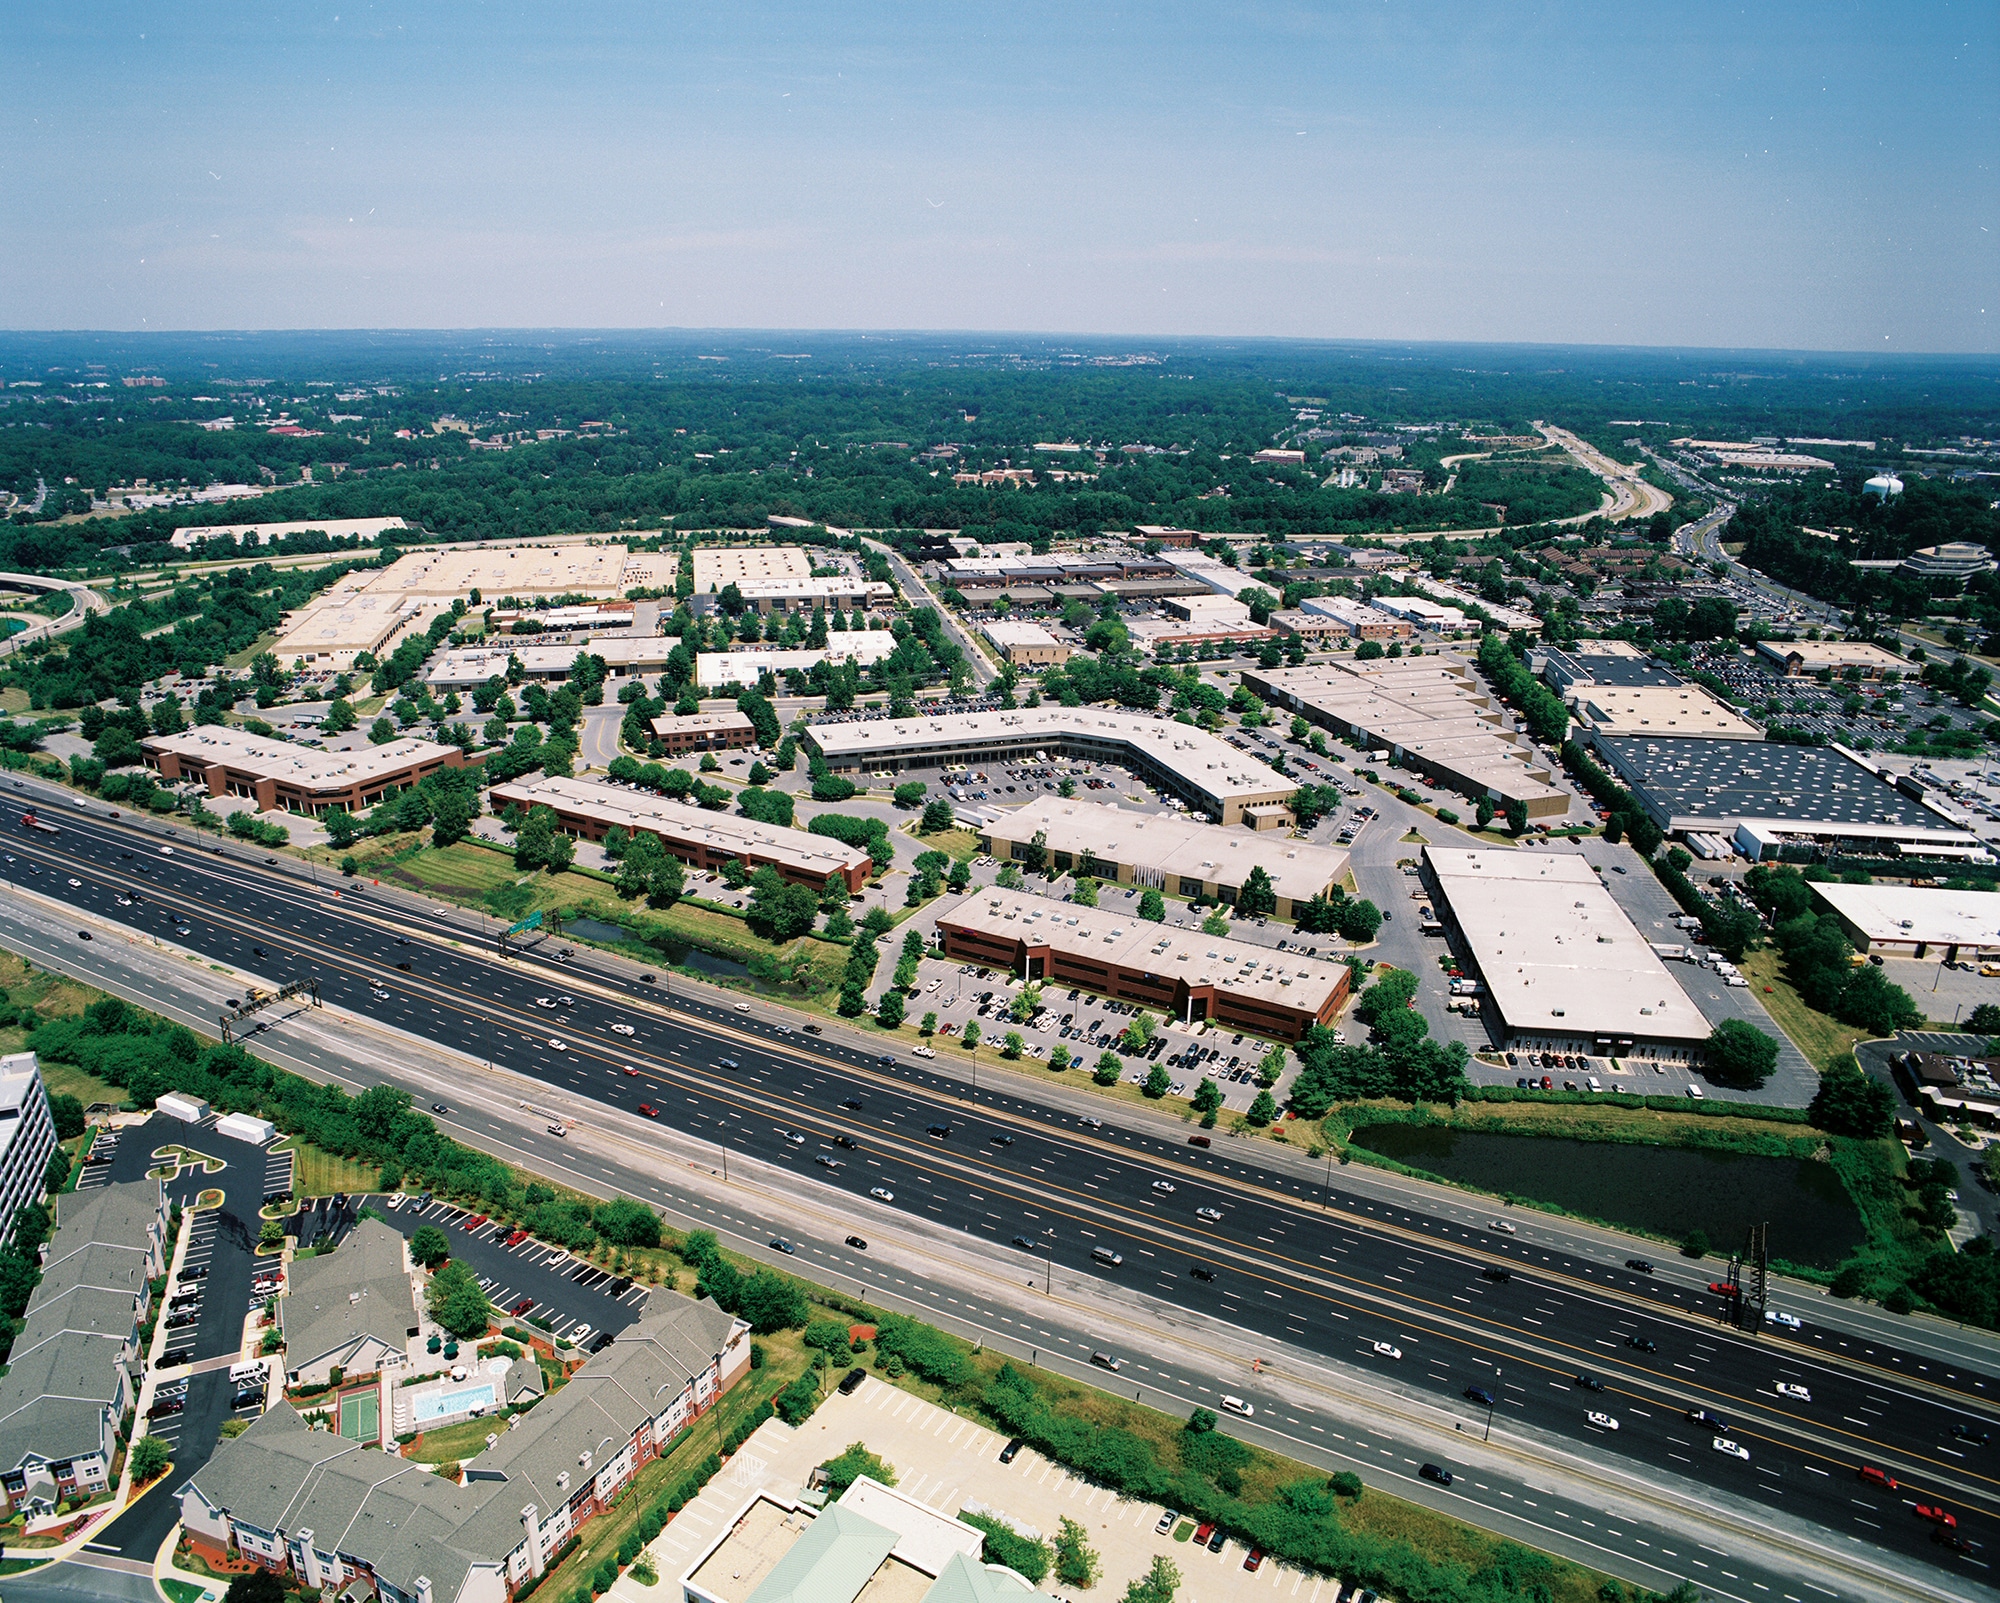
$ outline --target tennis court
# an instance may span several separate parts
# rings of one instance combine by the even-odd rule
[[[340,1433],[343,1437],[359,1441],[379,1439],[379,1394],[374,1388],[345,1395],[340,1402]]]

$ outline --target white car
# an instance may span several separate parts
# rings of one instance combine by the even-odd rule
[[[740,1002],[735,1004],[734,1011],[739,1013],[748,1014],[751,1010],[750,1005],[746,1002]]]
[[[546,1041],[549,1048],[556,1051],[568,1051],[566,1042],[560,1038],[551,1037]]]
[[[1810,1390],[1803,1385],[1779,1382],[1774,1385],[1774,1390],[1779,1396],[1802,1402],[1810,1403],[1812,1399]]]
[[[1253,1405],[1238,1396],[1225,1395],[1220,1398],[1220,1405],[1226,1410],[1244,1417],[1253,1417],[1255,1412]]]
[[[1796,1316],[1776,1310],[1768,1310],[1765,1316],[1766,1322],[1775,1324],[1788,1329],[1797,1330],[1802,1329],[1802,1321]]]
[[[1223,1217],[1221,1210],[1208,1206],[1204,1206],[1195,1210],[1197,1217],[1213,1222],[1220,1222]]]
[[[72,877],[67,880],[68,886],[72,888],[82,888],[82,880]]]
[[[1152,1189],[1156,1192],[1164,1194],[1171,1194],[1177,1189],[1173,1182],[1165,1179],[1159,1179],[1152,1182]]]
[[[912,1049],[913,1055],[925,1058],[933,1058],[937,1056],[935,1050],[927,1046],[919,1045]]]
[[[871,1188],[870,1193],[871,1197],[886,1202],[894,1202],[894,1192],[888,1188],[879,1186]]]
[[[591,1335],[592,1327],[587,1324],[582,1324],[567,1333],[563,1339],[573,1346],[579,1346]]]
[[[1493,1231],[1510,1235],[1517,1233],[1515,1228],[1510,1222],[1496,1218],[1489,1220],[1488,1228]]]
[[[1712,1440],[1713,1450],[1747,1462],[1750,1458],[1749,1450],[1732,1439],[1716,1435]]]
[[[552,1010],[556,1008],[557,1004],[553,998],[545,997],[536,997],[534,1005],[540,1008]]]
[[[1619,1425],[1617,1419],[1605,1413],[1598,1411],[1591,1411],[1587,1415],[1588,1422],[1599,1429],[1614,1432],[1618,1431]]]
[[[1372,1344],[1372,1351],[1376,1355],[1398,1360],[1402,1357],[1401,1349],[1393,1344],[1385,1341],[1377,1341]]]
[[[636,1035],[636,1029],[632,1025],[617,1022],[610,1027],[613,1033],[629,1037]]]

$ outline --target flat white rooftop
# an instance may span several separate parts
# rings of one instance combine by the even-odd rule
[[[1426,863],[1477,964],[1479,974],[1511,1032],[1695,1043],[1706,1041],[1712,1028],[1580,854],[1535,851],[1431,848],[1424,849]]]
[[[1026,620],[1010,620],[1002,619],[982,626],[982,632],[993,645],[1002,649],[1018,646],[1056,647],[1062,643],[1049,630],[1039,623]]]
[[[1581,722],[1606,735],[1684,735],[1739,740],[1761,740],[1764,732],[1699,685],[1688,684],[1679,686],[1641,686],[1595,685],[1578,688],[1574,703]]]
[[[829,630],[826,649],[745,650],[725,653],[702,653],[697,657],[696,682],[705,690],[730,684],[755,685],[763,671],[781,674],[793,669],[808,670],[823,661],[838,663],[851,660],[865,667],[892,654],[898,642],[889,630]]]
[[[694,586],[698,594],[749,580],[784,579],[810,579],[814,562],[808,550],[796,545],[771,545],[740,547],[713,547],[698,544],[692,556]]]
[[[1813,894],[1874,943],[1921,943],[1985,948],[2000,947],[2000,894],[1890,885],[1863,886],[1827,883],[1811,885]]]

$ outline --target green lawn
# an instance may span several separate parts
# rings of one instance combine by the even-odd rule
[[[318,1147],[301,1137],[292,1137],[277,1143],[273,1150],[291,1149],[295,1154],[294,1195],[299,1198],[374,1191],[381,1177],[377,1168],[338,1156]]]
[[[1833,1058],[1852,1051],[1855,1043],[1868,1037],[1868,1032],[1842,1023],[1809,1007],[1785,976],[1784,959],[1775,949],[1768,948],[1746,955],[1739,967],[1772,1017],[1817,1069],[1823,1070]]]

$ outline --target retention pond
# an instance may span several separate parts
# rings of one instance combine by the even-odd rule
[[[1739,1248],[1752,1224],[1767,1223],[1771,1257],[1823,1268],[1836,1267],[1862,1243],[1865,1231],[1858,1210],[1830,1164],[1807,1159],[1777,1158],[1710,1150],[1464,1131],[1446,1125],[1389,1123],[1357,1127],[1352,1143],[1418,1171],[1494,1193],[1553,1203],[1573,1213],[1679,1240],[1698,1227],[1721,1252]]]

